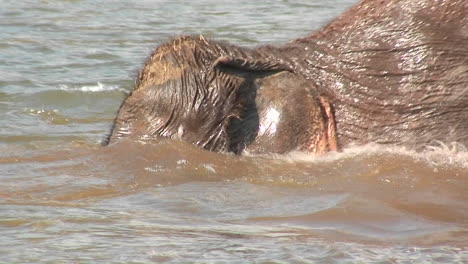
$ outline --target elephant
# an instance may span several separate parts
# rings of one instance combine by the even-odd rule
[[[201,36],[179,36],[157,47],[146,61],[139,73],[134,88],[122,104],[106,143],[114,143],[123,138],[154,140],[166,138],[188,142],[205,149],[218,152],[249,153],[285,153],[298,150],[318,155],[354,146],[372,143],[418,149],[434,142],[468,144],[468,0],[362,0],[326,25],[308,36],[280,45],[262,45],[255,47],[241,47],[220,41],[211,40]]]

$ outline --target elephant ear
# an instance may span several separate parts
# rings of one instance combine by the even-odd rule
[[[221,56],[215,60],[212,66],[215,69],[220,68],[224,66],[235,68],[240,70],[251,71],[265,72],[272,71],[286,71],[293,72],[292,68],[286,64],[278,61],[269,61],[261,59],[251,59],[237,58],[229,56]]]
[[[218,109],[217,112],[224,112],[227,117],[223,126],[223,133],[225,133],[226,143],[226,150],[239,154],[249,145],[254,141],[258,132],[259,124],[259,117],[256,104],[256,94],[257,90],[255,83],[256,79],[283,71],[292,72],[292,68],[282,61],[270,60],[254,54],[239,56],[234,55],[228,56],[221,56],[215,59],[211,66],[212,72],[217,79],[218,93],[222,97],[226,98],[222,109]],[[218,86],[221,82],[222,86]]]

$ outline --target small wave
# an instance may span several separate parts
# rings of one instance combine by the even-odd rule
[[[64,125],[70,123],[70,122],[69,118],[59,113],[59,110],[56,109],[52,110],[38,109],[40,110],[34,109],[25,109],[25,111],[29,114],[34,116],[38,116],[43,120],[51,124],[60,125]]]
[[[92,85],[74,86],[71,87],[67,85],[59,85],[60,90],[67,91],[75,91],[92,92],[113,91],[118,91],[127,93],[129,92],[125,89],[116,85],[110,85],[104,84],[98,81],[96,85]]]

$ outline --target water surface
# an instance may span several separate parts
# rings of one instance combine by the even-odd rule
[[[197,34],[246,46],[281,43],[303,36],[321,27],[352,4],[354,0],[280,1],[161,1],[157,0],[127,1],[105,0],[12,1],[3,0],[0,14],[0,163],[0,262],[11,263],[383,263],[468,263],[468,153],[463,146],[432,144],[423,154],[400,148],[385,148],[373,145],[354,148],[321,157],[312,157],[304,153],[292,153],[288,155],[237,156],[207,152],[181,142],[121,142],[103,149],[99,144],[107,133],[122,99],[131,90],[136,73],[153,48],[172,37],[185,34]]]

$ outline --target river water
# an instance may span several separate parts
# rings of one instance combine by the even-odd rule
[[[0,263],[381,263],[468,263],[468,153],[463,146],[432,144],[421,154],[406,149],[367,145],[320,157],[312,157],[304,152],[285,155],[244,156],[210,153],[181,142],[121,142],[105,148],[99,144],[108,132],[119,105],[132,86],[136,73],[154,47],[174,36],[185,34],[198,34],[247,46],[263,43],[279,43],[303,36],[325,24],[352,4],[355,0],[237,1],[214,0],[184,1],[143,0],[139,1],[93,0],[1,0],[0,16]]]

